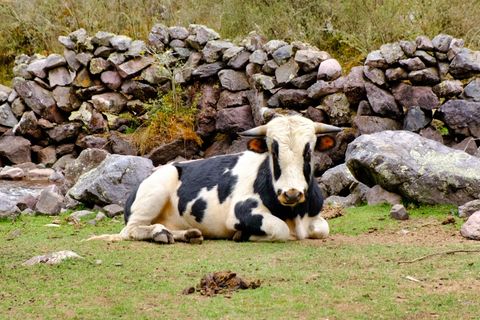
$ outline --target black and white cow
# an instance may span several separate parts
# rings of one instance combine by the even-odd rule
[[[121,240],[152,240],[159,243],[190,242],[201,242],[203,237],[211,239],[233,239],[239,241],[285,241],[290,239],[325,238],[329,233],[328,223],[320,215],[323,202],[320,190],[313,176],[312,152],[316,146],[320,150],[326,150],[334,145],[334,139],[324,135],[317,138],[317,134],[338,132],[342,129],[333,126],[314,122],[300,116],[276,117],[265,125],[245,131],[241,135],[254,137],[248,143],[248,151],[241,153],[214,157],[207,159],[173,163],[162,166],[142,182],[127,200],[125,214],[126,225],[120,234],[95,236],[90,239]]]

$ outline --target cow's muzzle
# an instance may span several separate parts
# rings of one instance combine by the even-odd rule
[[[278,200],[279,200],[282,205],[290,206],[294,206],[305,201],[305,193],[295,189],[290,189],[288,190],[283,192],[279,192]]]

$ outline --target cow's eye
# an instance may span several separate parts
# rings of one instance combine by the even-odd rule
[[[303,155],[306,162],[309,162],[311,159],[311,150],[308,144],[305,147]]]

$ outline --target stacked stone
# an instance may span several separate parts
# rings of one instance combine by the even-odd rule
[[[471,145],[470,153],[475,153],[477,149],[473,138],[480,138],[480,78],[474,78],[480,74],[480,52],[463,48],[464,41],[441,33],[431,40],[425,36],[418,36],[415,41],[403,41],[382,45],[379,49],[368,54],[364,66],[353,68],[352,73],[363,71],[365,92],[364,99],[359,102],[357,114],[353,121],[360,134],[371,133],[390,129],[394,130],[403,129],[419,133],[423,136],[452,145],[465,138],[459,145],[463,150],[464,144]],[[443,127],[443,133],[438,129]]]
[[[112,153],[136,155],[137,151],[120,132],[124,132],[132,119],[140,123],[145,119],[143,103],[172,88],[172,80],[198,100],[197,133],[204,142],[202,148],[207,156],[231,151],[229,144],[238,132],[266,122],[277,114],[301,113],[314,120],[354,129],[339,133],[337,146],[327,154],[317,155],[320,172],[343,160],[347,144],[359,135],[390,129],[407,129],[438,140],[444,140],[438,129],[449,130],[447,144],[451,145],[466,137],[457,147],[478,153],[475,138],[480,137],[480,78],[480,52],[463,48],[463,41],[441,33],[432,40],[420,35],[415,41],[402,41],[385,45],[368,55],[364,65],[355,67],[344,76],[340,64],[327,53],[305,43],[268,40],[253,32],[238,45],[220,38],[219,34],[206,26],[193,24],[187,28],[157,24],[151,29],[147,43],[107,32],[98,32],[91,37],[82,28],[58,39],[65,49],[63,54],[18,56],[14,68],[13,90],[0,85],[0,160],[7,164],[16,164],[31,161],[51,165],[61,157],[73,157],[83,149],[94,147],[105,149]],[[180,154],[187,157],[203,155],[196,143],[188,144],[189,151],[185,152],[185,142],[179,140],[160,147],[147,155],[157,165],[171,160]],[[224,133],[225,140],[214,139],[218,133]]]

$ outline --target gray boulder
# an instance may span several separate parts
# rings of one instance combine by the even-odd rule
[[[80,177],[77,182],[67,193],[76,200],[91,205],[105,205],[114,203],[124,205],[129,193],[142,181],[151,174],[153,167],[151,160],[142,157],[118,155],[108,155],[101,164],[94,169],[87,172]]]
[[[229,108],[220,110],[217,115],[216,129],[221,132],[226,132],[230,133],[244,131],[251,128],[255,127],[253,120],[251,107],[248,105],[233,108]]]
[[[92,96],[92,101],[93,105],[97,110],[101,112],[105,112],[114,114],[118,114],[122,112],[127,103],[127,99],[121,93],[115,92],[109,92],[101,94]]]
[[[459,80],[445,80],[440,83],[436,85],[432,88],[433,92],[439,97],[444,97],[449,98],[460,95],[464,90],[462,82]],[[480,102],[480,98],[479,96],[479,100]]]
[[[396,118],[402,116],[403,112],[399,107],[396,102],[394,96],[389,92],[378,87],[372,83],[366,82],[365,85],[368,100],[374,112],[380,115],[388,117]]]
[[[478,200],[473,200],[466,203],[458,207],[458,213],[459,217],[466,218],[470,217],[474,212],[479,211],[480,211],[480,199],[476,199]]]
[[[324,51],[320,51],[312,49],[306,49],[302,50],[298,50],[295,54],[294,60],[300,65],[303,71],[308,72],[315,70],[319,66],[321,62],[326,60],[330,58],[330,55]]]
[[[227,70],[221,70],[218,74],[222,87],[231,91],[240,91],[245,90],[250,88],[248,80],[245,73],[233,70]]]
[[[480,73],[480,51],[473,51],[465,48],[461,49],[451,62],[449,72],[456,78],[461,79],[465,79],[470,77],[473,75]]]
[[[60,194],[59,190],[54,186],[47,188],[43,189],[40,194],[37,202],[35,206],[35,211],[41,214],[48,215],[57,215],[60,213],[64,200],[64,196]]]
[[[432,88],[427,86],[413,86],[403,83],[401,83],[393,88],[392,92],[395,99],[402,107],[409,108],[415,106],[417,106],[423,109],[430,110],[437,108],[439,104],[439,100],[432,90]]]
[[[438,118],[443,121],[446,125],[456,133],[468,136],[480,137],[480,102],[476,102],[463,100],[449,100],[440,107],[438,111]]]
[[[372,205],[381,204],[385,203],[393,205],[400,204],[402,201],[402,197],[397,194],[388,191],[384,189],[379,185],[376,185],[371,188],[369,188],[366,192],[366,200],[368,204],[368,205]]]
[[[347,126],[351,125],[352,121],[352,113],[348,99],[344,93],[336,93],[327,96],[323,98],[321,103],[318,107],[319,109],[324,111],[329,117],[331,124],[338,126]]]
[[[8,103],[3,103],[5,104],[0,105],[0,125],[3,126],[7,127],[11,127],[11,128],[18,124],[18,121],[12,111]]]
[[[218,61],[222,56],[223,52],[224,52],[229,48],[233,47],[233,43],[229,41],[221,40],[211,40],[213,41],[208,41],[202,51],[204,60],[208,63],[212,63]]]
[[[157,166],[165,164],[179,157],[186,159],[191,159],[199,150],[199,146],[197,142],[193,140],[177,139],[171,142],[163,144],[155,148],[149,153],[145,156],[151,160],[154,166]]]
[[[390,217],[396,220],[407,220],[409,219],[409,215],[405,207],[401,204],[395,204],[391,209],[390,213]]]
[[[107,156],[108,152],[102,149],[90,148],[82,151],[78,157],[78,158],[73,161],[68,163],[65,168],[64,172],[65,176],[68,186],[73,186],[81,175],[93,169],[99,165]]]
[[[465,87],[464,90],[464,95],[466,99],[471,100],[476,102],[480,102],[480,78],[476,78],[468,83]]]
[[[289,61],[285,63],[278,67],[275,71],[275,75],[276,79],[279,84],[284,84],[288,83],[297,76],[299,70],[299,66],[295,61],[294,59],[290,59]]]
[[[20,211],[16,204],[16,202],[9,199],[7,197],[0,193],[0,218],[16,218],[19,214],[20,216]]]
[[[439,203],[463,204],[469,201],[480,198],[480,160],[464,152],[452,149],[432,140],[424,138],[414,133],[403,131],[386,131],[358,137],[348,146],[346,154],[346,164],[356,179],[370,186],[378,184],[389,191],[397,193],[408,199],[422,203],[434,204]]]
[[[374,116],[356,116],[353,120],[354,128],[355,126],[360,134],[367,134],[389,130],[399,130],[402,128],[402,124],[396,120],[393,119]]]
[[[27,106],[37,114],[42,115],[45,110],[56,107],[56,102],[51,92],[41,87],[40,85],[33,81],[30,81],[19,78],[15,78],[13,81],[13,86],[16,91],[23,100]]]
[[[350,193],[350,189],[353,185],[358,184],[358,181],[355,179],[346,165],[347,164],[341,164],[332,168],[331,168],[324,172],[319,180],[319,185],[325,197],[336,195],[343,196]]]
[[[432,112],[428,113],[417,106],[413,106],[408,109],[405,116],[403,125],[403,129],[409,131],[417,132],[427,126],[431,121],[431,113]]]

